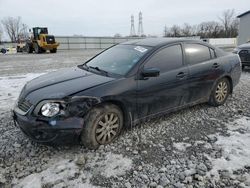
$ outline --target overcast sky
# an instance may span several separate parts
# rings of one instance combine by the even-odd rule
[[[50,34],[59,35],[70,35],[77,34],[87,36],[112,36],[118,32],[124,36],[129,35],[130,31],[130,17],[133,13],[135,17],[135,28],[137,33],[138,27],[138,15],[139,11],[142,11],[143,17],[144,34],[158,35],[162,35],[164,26],[171,26],[175,24],[181,25],[185,23],[194,24],[199,24],[200,22],[207,21],[218,20],[218,18],[225,9],[235,9],[237,15],[250,9],[250,0],[44,0],[40,1],[36,0],[0,0],[0,20],[5,17],[11,16],[14,17],[21,16],[24,23],[26,23],[30,28],[36,26],[48,26]]]

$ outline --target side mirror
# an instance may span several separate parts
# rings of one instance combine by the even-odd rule
[[[157,68],[146,68],[142,70],[141,75],[144,77],[158,77],[160,74],[160,70]]]

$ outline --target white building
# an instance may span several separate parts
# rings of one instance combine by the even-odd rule
[[[246,12],[241,14],[238,16],[236,17],[240,19],[239,31],[238,40],[238,45],[240,45],[249,41],[250,41],[250,10]]]

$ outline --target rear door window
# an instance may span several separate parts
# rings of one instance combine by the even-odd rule
[[[191,64],[195,64],[203,62],[211,59],[210,52],[209,48],[207,46],[199,44],[191,44],[187,43],[189,44],[185,44],[185,49],[186,59],[187,63]]]

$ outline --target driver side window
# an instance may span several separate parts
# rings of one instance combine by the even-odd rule
[[[145,64],[144,68],[158,68],[160,71],[162,73],[182,67],[183,64],[182,49],[180,44],[176,45],[173,45],[160,50],[151,57],[149,61]]]

